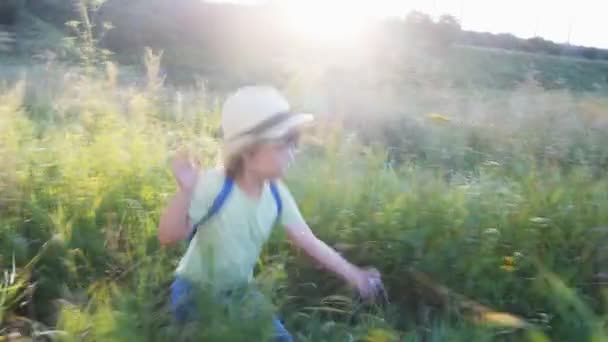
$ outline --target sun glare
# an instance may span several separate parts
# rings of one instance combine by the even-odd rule
[[[331,41],[349,39],[355,37],[369,22],[372,17],[366,10],[366,6],[362,6],[363,2],[355,1],[333,0],[291,0],[286,9],[288,22],[294,32],[301,35],[305,38]]]

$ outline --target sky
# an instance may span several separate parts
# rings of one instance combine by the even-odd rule
[[[512,0],[508,1],[492,0],[439,0],[417,1],[410,1],[415,6],[429,13],[438,14],[445,12],[452,13],[461,19],[463,28],[476,31],[501,32],[508,32],[526,38],[532,37],[536,35],[561,43],[570,41],[571,44],[593,46],[608,48],[608,22],[602,9],[608,5],[608,1],[598,0]],[[407,1],[393,1],[387,0],[386,3],[392,2],[394,7]]]
[[[302,27],[308,27],[311,33],[320,34],[337,25],[323,25],[319,17],[326,17],[326,22],[337,23],[333,18],[339,17],[342,22],[342,30],[371,17],[402,16],[412,10],[419,10],[435,16],[448,13],[460,19],[463,29],[496,33],[510,33],[523,38],[538,36],[560,43],[570,42],[572,44],[608,48],[608,21],[602,9],[608,5],[608,1],[601,0],[435,0],[283,0],[289,2],[294,6],[294,18],[303,23]],[[259,3],[265,0],[227,0],[232,2],[251,3]],[[314,24],[319,24],[319,30],[310,29]]]

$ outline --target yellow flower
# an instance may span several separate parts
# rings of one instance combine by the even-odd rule
[[[143,186],[140,193],[141,198],[145,203],[149,203],[153,201],[155,197],[155,192],[153,187],[145,185],[147,186]]]
[[[512,256],[504,256],[503,259],[503,263],[500,268],[504,271],[508,272],[512,272],[516,270],[515,263],[515,258]]]
[[[438,113],[430,113],[426,115],[427,119],[431,120],[432,122],[440,124],[444,124],[449,122],[451,121],[450,118],[442,114]]]
[[[511,265],[502,265],[500,268],[505,271],[508,272],[513,272],[515,271],[515,267]]]
[[[394,334],[389,331],[382,329],[377,328],[375,329],[370,330],[365,340],[365,341],[370,342],[386,342],[395,341],[398,339],[397,338]]]
[[[481,314],[479,321],[483,323],[501,326],[507,327],[518,328],[522,328],[527,326],[527,323],[522,319],[509,313],[492,311],[488,311]]]

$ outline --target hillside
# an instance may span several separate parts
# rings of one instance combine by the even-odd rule
[[[168,81],[175,83],[191,83],[199,79],[206,79],[212,87],[227,88],[244,82],[265,81],[283,84],[315,60],[316,72],[356,69],[375,74],[367,77],[389,79],[398,84],[423,81],[440,86],[466,87],[512,88],[532,77],[548,89],[564,88],[579,91],[604,90],[608,84],[608,66],[596,52],[594,59],[586,59],[582,53],[572,53],[577,47],[551,45],[543,40],[524,40],[508,35],[494,35],[462,31],[452,17],[442,17],[436,24],[425,14],[412,13],[403,21],[379,22],[346,52],[334,46],[296,40],[286,31],[280,9],[270,6],[255,7],[205,3],[191,0],[176,2],[157,0],[151,2],[115,0],[102,1],[98,6],[90,5],[87,19],[93,26],[76,26],[78,31],[70,30],[64,23],[83,21],[76,7],[59,1],[24,1],[21,7],[15,7],[11,18],[5,7],[3,19],[15,34],[16,43],[14,48],[3,53],[6,58],[44,62],[78,59],[79,53],[73,45],[82,30],[90,30],[102,48],[112,51],[112,59],[124,64],[141,65],[145,46],[163,52],[162,69]],[[551,46],[551,50],[544,52],[543,47]]]

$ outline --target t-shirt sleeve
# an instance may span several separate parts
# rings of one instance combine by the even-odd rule
[[[280,219],[281,224],[285,226],[289,226],[296,225],[305,224],[305,221],[291,193],[285,184],[281,181],[278,182],[278,188],[282,203],[282,213]]]
[[[202,219],[209,209],[213,200],[217,194],[223,181],[218,171],[216,170],[204,170],[200,172],[196,186],[192,196],[188,213],[189,217],[193,223],[195,223]]]

